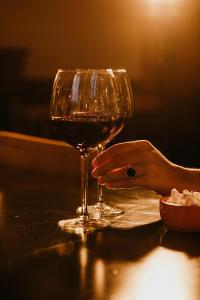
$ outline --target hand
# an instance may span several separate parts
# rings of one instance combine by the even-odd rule
[[[187,189],[200,190],[200,170],[196,169],[190,169],[179,166],[171,162],[157,149],[149,142],[145,140],[137,140],[139,141],[134,141],[117,144],[109,148],[97,156],[93,161],[93,168],[92,175],[98,178],[99,184],[105,184],[107,188],[125,188],[142,187],[155,190],[163,194],[169,193],[172,188],[176,188],[180,191]],[[127,170],[131,166],[135,169],[136,173],[134,177],[128,177]]]

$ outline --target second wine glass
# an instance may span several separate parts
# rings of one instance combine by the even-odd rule
[[[134,103],[132,90],[129,78],[125,69],[118,69],[116,70],[112,70],[114,75],[115,84],[117,92],[118,112],[119,116],[118,120],[115,125],[115,127],[110,136],[96,147],[98,153],[104,151],[107,144],[117,136],[118,136],[126,124],[128,120],[132,117],[134,109]],[[95,218],[100,219],[106,217],[114,217],[122,214],[124,211],[123,209],[118,207],[115,205],[108,205],[105,201],[103,185],[98,184],[97,191],[97,202],[93,205],[88,206],[88,210],[91,216]],[[80,213],[81,209],[79,206],[78,213]]]
[[[129,78],[125,69],[113,70],[115,78],[116,85],[118,93],[118,98],[121,103],[120,107],[121,111],[120,112],[122,116],[121,118],[121,123],[118,123],[112,135],[109,139],[102,143],[97,146],[97,152],[100,153],[105,150],[106,145],[118,135],[122,130],[126,124],[127,120],[132,117],[133,111],[133,95]],[[98,188],[97,201],[95,205],[88,207],[90,213],[93,215],[99,216],[99,218],[108,217],[114,217],[120,215],[124,213],[123,209],[115,206],[106,204],[103,187],[102,185],[98,184]]]

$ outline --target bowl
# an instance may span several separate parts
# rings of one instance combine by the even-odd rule
[[[162,220],[168,228],[177,231],[187,232],[191,232],[200,231],[200,206],[186,206],[174,204],[170,202],[168,202],[169,197],[165,197],[160,199],[160,215]]]

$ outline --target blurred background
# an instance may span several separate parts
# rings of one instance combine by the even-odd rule
[[[135,101],[135,113],[133,118],[115,142],[133,139],[148,139],[164,153],[169,159],[186,166],[200,167],[200,127],[198,123],[200,112],[200,73],[200,0],[42,0],[1,0],[0,21],[0,130],[6,130],[29,134],[37,136],[55,138],[54,134],[48,119],[48,108],[53,80],[58,68],[126,68],[131,80]]]

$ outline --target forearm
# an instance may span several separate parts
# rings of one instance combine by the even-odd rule
[[[181,192],[185,189],[189,190],[190,191],[200,191],[200,169],[185,168],[181,166],[175,165],[174,166],[174,171],[175,169],[174,175],[175,173],[174,184],[173,188],[174,187],[176,188]]]

